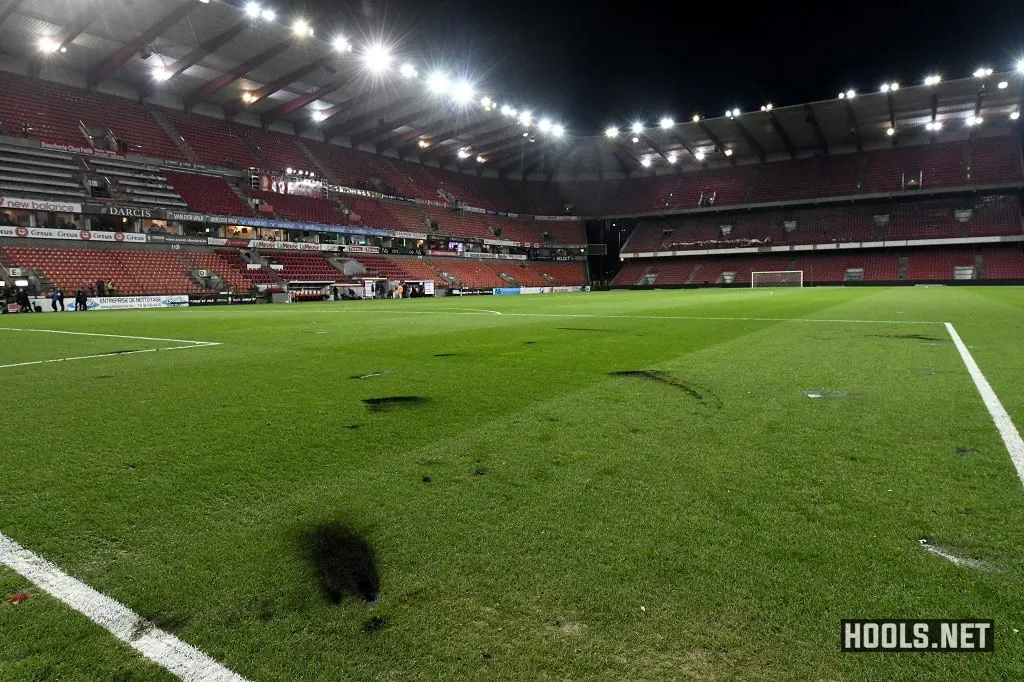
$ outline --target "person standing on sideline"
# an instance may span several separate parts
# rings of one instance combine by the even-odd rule
[[[63,312],[66,310],[64,300],[64,295],[62,290],[58,289],[56,293],[57,295],[57,303],[61,312]]]
[[[107,282],[107,294],[110,298],[116,296],[115,288],[115,284],[112,279]]]
[[[105,284],[102,279],[98,279],[96,283],[96,289],[98,297],[105,297]]]
[[[58,293],[57,289],[53,289],[51,293],[51,310],[55,312],[58,310]]]

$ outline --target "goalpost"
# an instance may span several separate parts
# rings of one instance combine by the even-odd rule
[[[803,271],[796,270],[792,271],[773,271],[751,272],[751,285],[753,288],[762,287],[803,287]]]

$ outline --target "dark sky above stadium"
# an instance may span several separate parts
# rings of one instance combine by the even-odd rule
[[[321,36],[328,27],[344,28],[350,34],[383,35],[407,56],[469,71],[501,99],[562,121],[572,134],[598,134],[609,122],[624,125],[640,117],[652,123],[666,113],[683,120],[695,113],[719,117],[727,108],[756,109],[766,102],[785,105],[830,98],[850,86],[866,93],[888,80],[917,84],[927,73],[936,71],[948,79],[967,76],[980,64],[1006,70],[1024,53],[1024,3],[1004,1],[862,2],[752,2],[716,3],[526,0],[291,0],[294,6],[320,18]]]

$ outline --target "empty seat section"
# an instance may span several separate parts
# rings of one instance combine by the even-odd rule
[[[224,120],[195,114],[188,115],[172,110],[162,110],[175,130],[180,134],[199,160],[204,163],[239,168],[257,167],[261,165],[245,143]]]
[[[195,269],[211,271],[227,284],[231,290],[238,292],[248,291],[253,285],[250,278],[243,274],[227,261],[219,253],[211,252],[201,252],[181,251],[181,257]]]
[[[210,176],[204,176],[168,171],[163,172],[168,181],[181,196],[192,210],[216,215],[237,216],[253,216],[253,210],[239,198],[224,179]]]
[[[272,264],[281,265],[283,269],[278,270],[279,277],[287,281],[334,282],[346,282],[350,279],[342,272],[328,263],[320,253],[310,252],[292,252],[275,250],[261,251],[261,255]]]
[[[329,225],[336,225],[346,222],[346,217],[343,212],[341,205],[334,201],[326,199],[284,194],[255,190],[250,190],[249,195],[265,203],[266,207],[270,207],[275,215],[288,220]]]
[[[240,124],[236,124],[233,129],[248,141],[255,149],[262,160],[261,167],[277,171],[283,171],[288,168],[319,173],[315,165],[298,146],[295,138],[291,136],[277,132]]]

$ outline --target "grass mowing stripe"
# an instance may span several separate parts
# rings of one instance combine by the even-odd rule
[[[125,351],[117,351],[113,352],[70,357],[49,359],[0,365],[0,369],[12,368],[44,364],[56,363],[99,358],[119,356],[183,349],[191,349],[220,344],[206,343],[198,344],[137,350]]]
[[[952,324],[947,322],[945,326],[948,331],[990,414],[1010,455],[1020,480],[1024,485],[1024,441],[1009,415],[982,372],[971,354]]]
[[[245,682],[245,678],[236,674],[194,647],[161,630],[124,605],[66,574],[54,564],[26,549],[0,532],[0,562],[18,573],[51,595],[87,617],[151,660],[187,682]]]

